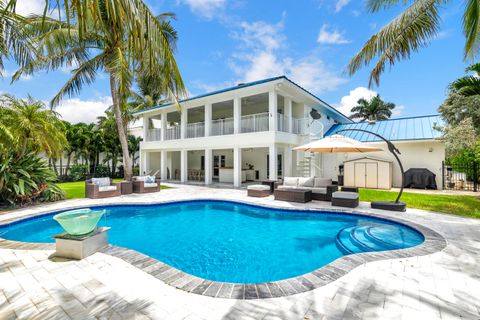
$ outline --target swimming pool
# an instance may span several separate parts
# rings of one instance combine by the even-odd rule
[[[226,201],[200,200],[165,204],[145,205],[126,205],[94,207],[107,210],[99,225],[111,227],[108,238],[111,244],[129,248],[139,251],[185,272],[209,280],[238,283],[255,283],[276,281],[301,275],[319,268],[345,255],[363,252],[391,250],[411,247],[421,244],[424,240],[423,235],[410,227],[387,220],[352,214],[274,209]],[[11,240],[34,242],[53,242],[52,235],[63,231],[52,217],[54,213],[0,226],[0,237]]]

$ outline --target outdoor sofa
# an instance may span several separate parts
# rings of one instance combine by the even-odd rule
[[[95,199],[113,197],[121,195],[121,183],[112,182],[111,178],[107,177],[101,178],[92,178],[85,181],[85,196],[88,198]]]
[[[133,192],[136,193],[147,193],[156,192],[160,191],[160,182],[162,181],[154,176],[135,176],[137,177],[133,177]]]
[[[338,190],[338,186],[332,184],[332,180],[327,178],[315,177],[285,177],[283,180],[283,184],[278,186],[277,189],[282,190],[296,189],[297,190],[311,190],[312,193],[311,198],[312,200],[327,201],[331,201],[331,197],[333,193]]]

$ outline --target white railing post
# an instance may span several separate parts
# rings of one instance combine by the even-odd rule
[[[285,101],[285,114],[287,118],[287,125],[286,132],[293,133],[293,127],[292,129],[293,123],[292,106],[292,102],[291,98],[287,97],[286,97],[284,101]]]
[[[269,91],[269,131],[277,131],[277,111],[278,113],[277,94],[275,90],[275,89],[273,89]]]
[[[162,113],[161,116],[161,135],[160,140],[163,141],[168,139],[166,139],[167,121],[167,113]]]
[[[235,97],[233,101],[233,125],[234,129],[233,133],[236,134],[241,133],[241,99],[237,97]]]
[[[213,133],[211,133],[212,121],[212,104],[206,104],[204,108],[205,122],[205,136],[209,136]]]

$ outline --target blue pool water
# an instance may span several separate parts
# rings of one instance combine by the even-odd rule
[[[281,210],[252,206],[233,202],[215,201],[191,201],[157,205],[139,205],[109,206],[98,208],[107,210],[99,225],[112,227],[109,233],[109,240],[112,244],[137,250],[183,271],[202,278],[219,281],[241,283],[253,283],[275,281],[305,274],[323,266],[344,255],[360,252],[390,250],[416,246],[424,241],[423,235],[407,226],[388,221],[359,215]],[[44,216],[0,227],[0,237],[12,240],[35,242],[53,242],[52,235],[62,232],[61,227],[52,218],[53,214]]]

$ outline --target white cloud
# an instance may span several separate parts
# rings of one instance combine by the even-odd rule
[[[357,87],[349,92],[349,95],[342,97],[339,104],[334,105],[337,110],[344,114],[348,116],[351,114],[351,109],[356,106],[359,99],[363,98],[369,100],[373,97],[377,95],[377,92],[364,87]]]
[[[191,11],[198,15],[208,19],[212,18],[220,12],[222,12],[226,5],[226,0],[179,0],[179,2],[184,3],[190,7]]]
[[[43,15],[45,7],[45,0],[17,0],[15,9],[18,14],[25,16],[31,15],[32,14]],[[47,14],[48,15],[52,15],[54,11],[50,10]],[[50,3],[54,3],[51,0]]]
[[[103,115],[105,111],[112,103],[111,97],[107,96],[97,98],[96,100],[82,100],[75,98],[63,100],[61,104],[54,109],[61,114],[62,119],[73,123],[84,122],[86,123],[97,122],[97,117]]]
[[[328,25],[325,24],[321,27],[317,40],[318,43],[329,44],[343,44],[350,43],[350,41],[345,38],[343,33],[342,33],[337,30],[328,31]]]
[[[403,105],[397,105],[392,111],[392,117],[397,117],[401,115],[405,109],[405,106]]]
[[[235,73],[240,77],[240,82],[244,81],[248,82],[280,75],[285,75],[309,90],[319,93],[336,89],[339,84],[347,81],[329,69],[321,59],[315,55],[310,55],[294,58],[289,55],[287,38],[283,33],[284,24],[283,19],[278,23],[274,24],[270,24],[263,21],[251,22],[243,22],[239,25],[240,30],[232,34],[233,38],[239,40],[241,44],[238,47],[238,51],[231,57],[230,66]]]
[[[341,11],[350,1],[351,0],[337,0],[335,7],[335,12],[337,12],[337,13]]]

